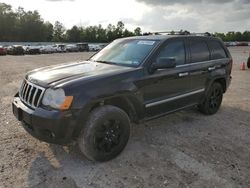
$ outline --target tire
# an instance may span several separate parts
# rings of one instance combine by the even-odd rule
[[[78,139],[78,144],[81,152],[89,159],[93,161],[104,162],[112,159],[119,155],[125,147],[127,143],[130,136],[130,121],[128,115],[124,111],[114,106],[106,105],[97,108],[92,111]]]
[[[217,82],[216,82],[212,84],[203,102],[203,103],[198,106],[200,112],[207,115],[212,115],[216,113],[219,109],[221,105],[223,97],[223,89],[221,84]]]
[[[250,53],[249,56],[247,63],[247,66],[250,70]]]

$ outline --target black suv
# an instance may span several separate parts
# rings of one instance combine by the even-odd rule
[[[86,61],[42,68],[29,72],[26,76],[19,91],[16,95],[13,102],[13,113],[31,135],[43,141],[60,144],[67,144],[73,141],[77,141],[81,151],[88,159],[96,161],[107,161],[118,155],[125,147],[129,138],[131,122],[139,122],[152,119],[182,109],[196,105],[202,113],[210,115],[217,112],[221,104],[223,96],[229,86],[231,78],[232,60],[231,55],[220,39],[210,36],[178,35],[149,35],[144,36],[125,38],[116,40]]]

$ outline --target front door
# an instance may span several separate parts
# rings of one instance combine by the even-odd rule
[[[186,55],[184,41],[181,39],[169,41],[161,47],[159,51],[152,60],[152,62],[157,62],[157,58],[174,58],[177,66],[174,68],[156,70],[154,73],[149,74],[144,77],[143,84],[141,91],[143,94],[147,117],[153,117],[159,115],[179,109],[190,104],[187,96],[191,89],[190,88],[188,66],[183,66],[186,61]]]

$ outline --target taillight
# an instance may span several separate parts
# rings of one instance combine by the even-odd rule
[[[229,74],[231,75],[232,70],[233,66],[233,60],[232,58],[229,62]]]

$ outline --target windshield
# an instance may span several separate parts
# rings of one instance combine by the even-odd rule
[[[122,40],[117,40],[113,42],[107,46],[102,50],[91,58],[92,59],[89,60],[103,63],[118,64],[118,65],[131,66],[135,67],[142,63],[143,61],[149,53],[158,43],[158,41],[152,40],[148,40],[128,39],[120,39]]]

